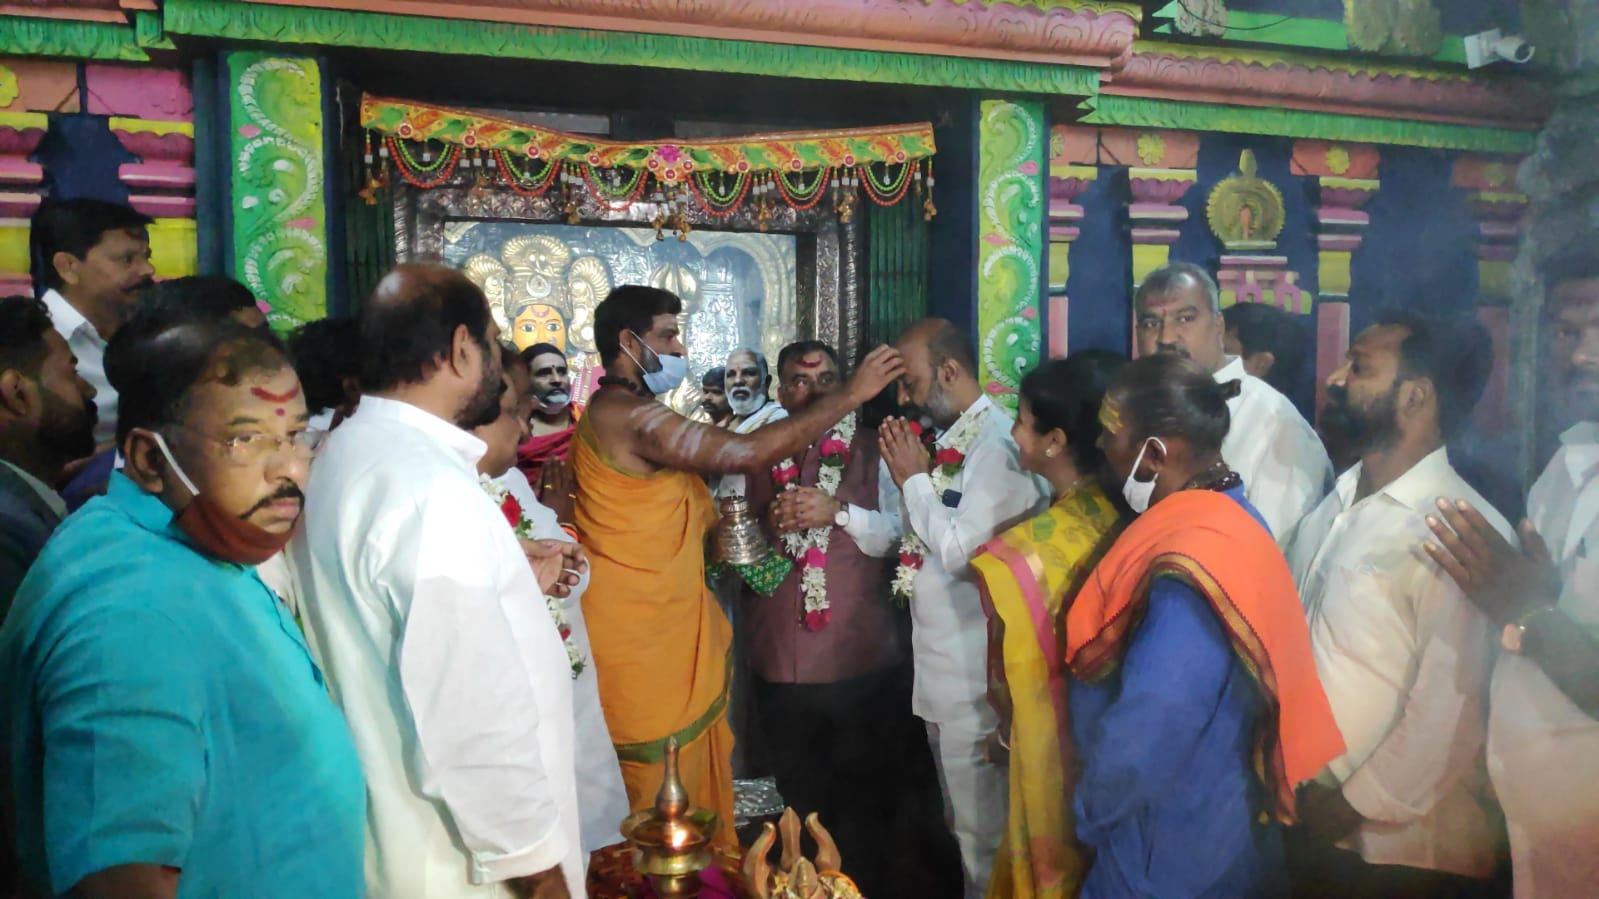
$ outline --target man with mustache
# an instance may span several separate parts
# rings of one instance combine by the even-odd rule
[[[708,422],[718,427],[725,427],[732,421],[732,412],[727,400],[725,380],[726,370],[724,366],[716,366],[706,371],[701,380],[702,389],[704,396],[699,406],[706,416]]]
[[[916,544],[899,544],[896,582],[908,581],[914,675],[912,711],[924,721],[945,793],[945,816],[959,845],[967,899],[984,896],[1007,819],[1008,781],[1005,769],[988,758],[984,749],[1000,722],[988,700],[986,621],[971,561],[992,537],[1039,513],[1048,500],[1043,480],[1022,470],[1009,414],[985,395],[978,381],[976,359],[969,338],[948,320],[928,319],[913,324],[895,342],[906,363],[897,394],[905,418],[885,421],[878,434],[883,473],[899,490],[902,533],[915,536]],[[931,449],[909,425],[919,419],[929,422],[938,433]]]
[[[103,359],[106,345],[132,313],[141,292],[152,284],[154,275],[147,229],[153,220],[127,206],[90,199],[43,202],[33,216],[30,232],[31,273],[59,333],[68,343],[86,380],[95,387],[100,415],[95,432],[96,441],[108,446],[114,435],[118,406],[117,393],[107,378]]]
[[[1386,313],[1353,341],[1344,365],[1327,379],[1328,399],[1321,420],[1349,438],[1361,460],[1338,478],[1334,491],[1301,522],[1288,554],[1308,618],[1316,666],[1347,750],[1301,791],[1301,831],[1291,857],[1298,896],[1482,895],[1496,866],[1496,829],[1483,758],[1489,622],[1441,569],[1418,551],[1438,496],[1466,497],[1486,512],[1496,533],[1509,537],[1512,529],[1453,468],[1445,443],[1469,421],[1493,365],[1490,339],[1476,319],[1434,320],[1405,313]]]
[[[121,398],[116,434],[127,466],[113,474],[107,495],[94,498],[58,529],[23,582],[0,633],[0,744],[11,749],[8,792],[25,895],[119,896],[362,896],[364,787],[351,736],[292,617],[255,574],[254,566],[283,547],[299,518],[310,451],[305,436],[307,412],[296,376],[275,336],[225,319],[168,325],[135,321],[122,328],[106,350],[106,369]]]
[[[1192,263],[1173,262],[1149,274],[1139,286],[1135,300],[1137,346],[1140,355],[1169,351],[1193,360],[1211,372],[1218,381],[1240,380],[1241,394],[1227,402],[1232,423],[1221,451],[1227,464],[1242,477],[1247,499],[1265,518],[1279,545],[1287,546],[1300,519],[1322,498],[1333,478],[1332,466],[1315,432],[1286,396],[1246,371],[1244,359],[1225,353],[1225,322],[1220,308],[1219,289],[1209,273]]]
[[[327,669],[332,692],[348,718],[368,782],[368,894],[393,898],[583,896],[584,873],[574,763],[572,678],[561,637],[541,596],[564,596],[582,564],[573,543],[542,553],[528,553],[480,482],[477,467],[487,445],[469,431],[499,419],[504,389],[497,328],[482,292],[460,272],[437,265],[402,265],[382,279],[359,313],[364,394],[353,415],[327,437],[311,473],[304,526],[290,546],[308,637]]]
[[[571,522],[572,484],[566,462],[571,449],[571,440],[583,409],[573,403],[567,357],[554,344],[538,343],[523,350],[521,356],[528,368],[534,409],[529,419],[529,435],[518,448],[517,466],[526,476],[541,500],[559,512],[561,522]]]
[[[0,621],[33,560],[66,514],[66,505],[54,488],[67,464],[94,452],[95,390],[75,368],[76,361],[66,341],[54,329],[45,304],[29,297],[0,298]]]
[[[1507,822],[1516,899],[1590,895],[1599,879],[1599,733],[1599,475],[1599,265],[1589,247],[1547,264],[1550,380],[1559,394],[1561,417],[1571,425],[1560,437],[1561,446],[1532,488],[1518,546],[1488,524],[1489,508],[1455,494],[1441,493],[1426,549],[1493,624],[1502,649],[1492,675],[1487,765]]]
[[[781,404],[771,401],[769,394],[771,380],[766,359],[759,351],[743,347],[729,354],[725,367],[725,394],[731,417],[725,427],[737,434],[748,434],[768,424],[786,418],[788,414]],[[724,497],[744,494],[746,485],[745,474],[729,474],[713,480],[713,492],[718,500]]]

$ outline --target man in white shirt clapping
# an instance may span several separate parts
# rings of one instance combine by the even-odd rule
[[[1218,382],[1240,380],[1241,394],[1227,402],[1232,423],[1222,447],[1223,459],[1242,477],[1247,499],[1262,514],[1280,546],[1287,546],[1300,519],[1324,496],[1333,477],[1332,466],[1318,436],[1287,397],[1245,370],[1244,359],[1224,353],[1225,325],[1216,281],[1203,269],[1188,262],[1173,262],[1149,274],[1139,287],[1135,300],[1137,345],[1140,355],[1171,351],[1191,359],[1211,371]]]
[[[947,320],[931,319],[912,325],[896,343],[907,368],[899,386],[899,401],[907,416],[929,419],[939,435],[930,449],[909,420],[891,419],[879,430],[884,472],[901,490],[904,534],[894,589],[910,602],[914,672],[912,711],[926,722],[945,795],[946,811],[961,851],[967,899],[983,897],[1007,818],[1007,771],[987,759],[984,746],[1000,722],[987,700],[987,629],[971,560],[989,539],[1042,510],[1047,494],[1041,481],[1021,470],[1009,415],[984,395],[977,379],[975,358],[966,336]]]
[[[541,596],[546,590],[562,595],[577,578],[561,568],[581,568],[575,544],[562,544],[534,566],[475,470],[486,444],[467,430],[498,419],[503,385],[495,324],[481,291],[458,272],[438,266],[403,266],[384,278],[359,314],[365,394],[354,414],[328,437],[310,477],[304,521],[290,552],[304,596],[304,625],[352,731],[368,783],[368,894],[392,899],[583,896],[585,879],[574,761],[573,678],[562,639]]]
[[[1292,857],[1297,896],[1476,895],[1495,870],[1497,835],[1483,760],[1489,623],[1445,572],[1419,549],[1439,496],[1465,497],[1485,511],[1497,532],[1508,537],[1510,528],[1452,468],[1444,443],[1470,416],[1488,378],[1492,357],[1488,335],[1474,320],[1442,321],[1393,312],[1355,339],[1344,366],[1330,376],[1323,420],[1360,448],[1360,461],[1340,477],[1333,492],[1301,522],[1289,555],[1308,617],[1317,668],[1348,751],[1301,791],[1300,816],[1304,826]]]

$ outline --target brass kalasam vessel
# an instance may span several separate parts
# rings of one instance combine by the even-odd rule
[[[744,496],[731,495],[722,498],[720,505],[721,517],[715,529],[714,551],[715,561],[733,565],[760,565],[773,556],[772,548],[766,543],[757,518]]]
[[[659,899],[691,899],[701,894],[700,872],[711,866],[713,859],[710,842],[718,823],[717,815],[709,810],[691,806],[678,774],[678,745],[675,738],[668,738],[665,754],[663,782],[653,807],[635,812],[621,823],[621,833],[632,849],[634,869],[648,879]]]

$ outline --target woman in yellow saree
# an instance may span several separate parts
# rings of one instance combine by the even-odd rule
[[[1095,445],[1100,435],[1099,410],[1104,393],[1126,359],[1115,353],[1088,351],[1042,364],[1022,381],[1017,422],[1012,431],[1023,467],[1049,480],[1053,502],[1046,512],[992,539],[972,564],[978,573],[989,621],[990,698],[1002,722],[989,746],[996,759],[1009,759],[1009,816],[987,895],[989,899],[1068,899],[1076,895],[1084,867],[1076,851],[1070,803],[1073,768],[1060,621],[1078,586],[1116,536],[1122,514],[1101,483],[1103,459]]]

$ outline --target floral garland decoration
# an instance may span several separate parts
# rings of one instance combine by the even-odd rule
[[[499,509],[519,540],[535,540],[532,521],[527,518],[519,501],[499,481],[480,473],[480,484]],[[546,606],[562,640],[567,656],[572,678],[576,679],[587,668],[587,661],[577,649],[569,622],[558,599],[545,593]]]
[[[783,534],[783,541],[788,554],[802,564],[801,589],[803,600],[803,623],[807,630],[817,633],[830,623],[830,604],[827,597],[825,568],[832,524]],[[820,461],[816,488],[832,499],[836,497],[858,422],[852,414],[844,419],[822,439],[819,447]],[[772,469],[773,481],[785,491],[799,488],[800,457],[782,461]]]
[[[931,439],[931,432],[926,432],[915,422],[909,422],[911,430],[925,442],[933,463],[930,477],[935,494],[941,498],[953,485],[964,465],[969,448],[981,431],[982,424],[988,412],[986,408],[976,414],[959,422],[944,435],[942,442],[947,445],[939,449]],[[899,561],[891,587],[892,594],[900,604],[908,603],[912,596],[914,579],[924,564],[928,547],[908,526],[900,544]]]

